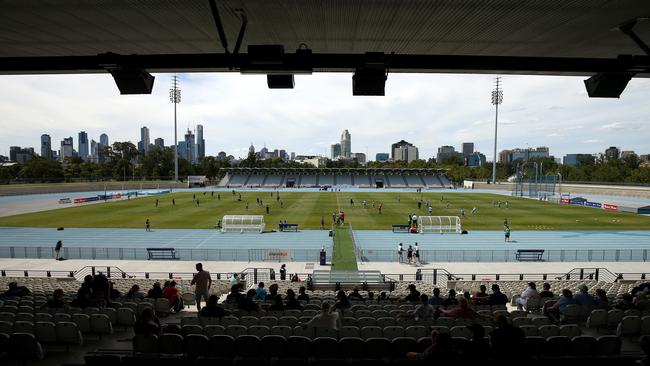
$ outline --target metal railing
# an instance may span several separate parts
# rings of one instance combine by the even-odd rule
[[[649,260],[650,249],[563,249],[559,250],[545,250],[541,260],[549,262],[645,262]],[[422,263],[439,262],[517,262],[516,250],[510,249],[491,250],[487,249],[477,250],[444,250],[440,249],[426,250],[420,249],[420,259]],[[392,262],[396,260],[396,251],[385,249],[377,250],[361,248],[357,250],[358,260],[362,262]]]
[[[176,248],[176,255],[180,260],[197,261],[235,261],[250,262],[265,261],[272,262],[311,261],[318,262],[321,249],[243,249],[211,248],[188,249]],[[126,260],[148,260],[149,258],[146,248],[122,248],[100,247],[63,247],[63,257],[67,259],[103,259]],[[30,247],[12,246],[10,247],[0,247],[0,258],[25,258],[46,259],[55,257],[54,247]],[[330,248],[325,247],[327,251],[331,252]],[[332,261],[330,256],[327,261]]]

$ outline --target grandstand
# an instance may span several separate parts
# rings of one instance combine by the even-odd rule
[[[451,188],[453,185],[445,175],[445,170],[441,169],[377,168],[279,168],[228,168],[218,184],[219,187],[231,187],[268,188],[331,187],[335,186],[344,187],[375,188],[419,188],[434,189]]]

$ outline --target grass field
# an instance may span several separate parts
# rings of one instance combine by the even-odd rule
[[[334,251],[332,259],[333,266],[332,267],[333,270],[358,270],[356,256],[354,248],[351,230],[347,226],[338,228],[335,230],[334,241]]]
[[[302,229],[318,229],[323,216],[326,228],[330,226],[332,211],[345,210],[346,221],[352,224],[354,229],[390,229],[391,224],[406,223],[408,214],[426,215],[424,207],[418,211],[417,202],[421,196],[424,201],[429,199],[433,207],[433,215],[459,215],[460,209],[465,208],[466,216],[462,221],[463,228],[470,230],[502,230],[504,217],[508,218],[514,230],[650,230],[650,217],[627,213],[611,212],[597,209],[548,203],[534,200],[489,194],[459,193],[418,193],[300,192],[280,193],[280,201],[270,192],[241,192],[242,201],[238,201],[238,195],[233,195],[229,192],[221,192],[219,201],[216,192],[213,198],[210,193],[196,192],[200,202],[199,208],[192,200],[193,193],[176,193],[164,196],[140,198],[127,201],[112,202],[4,217],[0,218],[0,226],[49,227],[142,228],[147,217],[151,220],[153,228],[212,228],[224,214],[265,214],[265,205],[269,205],[270,213],[266,218],[267,227],[273,228],[280,219],[299,224]],[[510,209],[494,207],[492,201],[510,201]],[[377,207],[380,202],[384,205],[381,215],[372,205],[373,201]],[[478,215],[470,213],[473,207],[478,207]],[[257,205],[256,198],[262,199],[264,206]],[[363,199],[369,203],[365,209],[361,204]],[[172,198],[176,199],[176,206],[171,205]],[[354,208],[350,204],[351,197],[355,202]],[[160,200],[159,207],[155,207],[156,199]],[[249,209],[244,208],[248,201]]]

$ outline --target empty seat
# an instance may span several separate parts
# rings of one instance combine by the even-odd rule
[[[523,325],[519,327],[523,332],[524,332],[525,336],[538,336],[538,330],[537,326],[533,325]]]
[[[83,345],[83,338],[75,323],[71,322],[60,322],[56,324],[57,342],[65,344],[66,346],[73,345]]]
[[[400,326],[388,326],[383,328],[383,337],[384,337],[390,340],[395,339],[393,338],[404,337],[405,335],[404,329]]]
[[[542,353],[546,343],[545,337],[535,336],[527,336],[525,339],[526,354],[532,357],[539,357]]]
[[[390,340],[384,337],[372,337],[365,340],[365,356],[372,358],[380,358],[389,357],[391,354],[391,349],[392,345]]]
[[[597,342],[596,338],[589,336],[577,336],[571,339],[571,355],[575,357],[593,357],[597,352]]]
[[[344,337],[339,340],[339,357],[351,357],[356,358],[360,357],[364,355],[364,349],[365,345],[364,341],[360,338],[356,337]]]
[[[248,327],[250,327],[254,325],[258,325],[259,321],[257,317],[249,316],[243,316],[239,318],[239,324]]]
[[[390,326],[394,326],[396,325],[396,321],[395,318],[389,317],[381,317],[376,320],[376,325],[382,328],[384,328]]]
[[[55,323],[43,321],[39,321],[34,324],[34,333],[38,341],[42,343],[54,343],[57,341]]]
[[[55,323],[62,322],[71,322],[72,320],[72,316],[71,314],[63,313],[56,313],[52,316],[54,317],[54,321]]]
[[[391,350],[392,354],[391,357],[396,358],[405,358],[407,352],[410,352],[417,349],[417,344],[415,339],[409,336],[403,337],[393,339],[391,343],[392,343]]]
[[[357,325],[360,329],[361,328],[369,326],[376,326],[376,319],[374,318],[366,317],[362,317],[357,319]]]
[[[641,318],[638,316],[624,316],[619,324],[618,323],[616,334],[619,336],[623,336],[636,335],[640,333],[641,329]]]
[[[51,314],[47,313],[36,313],[34,317],[34,323],[41,321],[52,322],[53,322],[53,317]]]
[[[559,336],[559,327],[555,325],[543,325],[538,328],[538,335],[542,337],[547,338],[554,336]]]
[[[565,323],[575,323],[579,321],[581,316],[581,309],[580,305],[574,304],[570,304],[565,307],[563,319]]]
[[[520,327],[524,325],[528,325],[532,324],[531,321],[531,319],[526,317],[517,317],[512,319],[512,325],[516,327]]]
[[[455,326],[450,329],[450,334],[452,338],[455,337],[468,339],[472,339],[473,333],[467,326]]]
[[[560,357],[569,356],[571,349],[571,342],[569,338],[564,336],[552,336],[548,338],[547,337],[545,346],[544,346],[542,355],[545,357]]]
[[[225,334],[230,336],[234,338],[236,338],[247,333],[247,329],[245,326],[239,325],[230,325],[225,327]]]
[[[288,326],[278,325],[279,326],[274,326],[270,328],[270,335],[276,335],[284,337],[286,339],[294,334],[292,328]]]
[[[183,335],[197,334],[203,334],[203,327],[199,325],[185,325],[181,327],[181,330]]]
[[[112,308],[101,308],[99,312],[101,314],[107,315],[109,317],[111,324],[117,324],[117,310]]]
[[[117,320],[117,324],[121,326],[128,327],[132,327],[135,323],[136,320],[134,311],[132,309],[128,308],[119,308],[116,313]]]
[[[536,326],[539,327],[543,325],[551,325],[551,322],[549,318],[545,316],[536,316],[531,318],[531,324]]]
[[[0,321],[13,323],[14,320],[15,322],[16,314],[14,313],[8,312],[2,311],[4,312],[0,312]]]
[[[95,334],[104,335],[108,335],[113,334],[113,329],[112,324],[108,315],[104,314],[98,314],[92,314],[90,317],[90,324],[91,332]]]
[[[559,335],[568,337],[570,339],[577,336],[581,335],[581,331],[579,326],[574,324],[567,324],[565,325],[561,325],[559,328]]]
[[[287,357],[297,357],[306,358],[312,356],[312,343],[310,338],[299,336],[292,336],[287,339],[286,348],[287,346]]]
[[[607,356],[611,357],[619,355],[622,343],[621,339],[617,336],[611,335],[604,335],[606,336],[601,336],[597,338],[597,348],[599,356]]]
[[[618,326],[624,315],[623,311],[619,309],[613,309],[608,311],[607,316],[607,326],[611,328],[614,328]]]
[[[76,324],[79,331],[85,334],[86,333],[90,333],[91,329],[90,324],[90,316],[86,314],[73,314],[72,317],[72,321]]]
[[[449,327],[445,326],[434,326],[430,327],[431,331],[436,331],[439,333],[449,333]]]
[[[158,337],[158,351],[160,354],[179,355],[184,354],[184,340],[182,335],[170,333],[166,333],[162,334]]]
[[[184,337],[185,346],[185,350],[187,355],[190,359],[195,359],[198,357],[203,357],[208,355],[209,351],[209,339],[205,335],[199,334],[189,334]]]
[[[587,319],[586,324],[587,328],[593,328],[595,329],[607,327],[608,323],[607,322],[607,314],[608,316],[607,310],[603,309],[594,309],[590,314]]]
[[[16,315],[14,321],[28,321],[33,323],[34,321],[34,314],[30,313],[18,312],[20,313],[16,313]]]
[[[268,327],[270,328],[274,326],[278,325],[278,319],[275,317],[268,316],[264,316],[264,317],[259,318],[259,325],[263,325]]]
[[[376,326],[366,326],[360,328],[360,335],[362,339],[366,340],[370,338],[372,338],[383,337],[383,333],[381,328]]]
[[[284,326],[288,326],[292,327],[296,325],[298,322],[298,321],[297,317],[291,316],[283,316],[278,319],[278,325]]]
[[[15,321],[13,325],[13,332],[18,333],[23,333],[34,334],[34,323],[30,321]]]
[[[239,325],[239,318],[232,316],[228,316],[221,318],[220,323],[222,325],[225,327],[227,327],[231,325]]]
[[[436,325],[439,326],[443,326],[449,328],[450,328],[456,325],[454,319],[450,317],[441,317],[436,320]]]
[[[315,332],[314,337],[317,338],[321,337],[338,339],[339,335],[337,330],[330,328],[326,328],[318,327],[314,329]]]
[[[209,348],[212,356],[231,358],[235,356],[236,351],[234,338],[228,335],[213,335],[209,340]]]
[[[9,340],[9,351],[12,356],[17,359],[24,360],[32,359],[41,360],[44,358],[44,353],[42,347],[33,334],[23,333],[18,332],[10,335]]]
[[[254,335],[261,339],[263,337],[270,334],[270,329],[268,326],[260,325],[253,325],[248,327],[247,334],[252,335]]]
[[[286,351],[286,340],[283,336],[277,335],[267,335],[261,338],[261,345],[262,351],[266,357],[281,357],[285,355]]]
[[[224,335],[225,333],[225,329],[223,326],[219,325],[207,325],[203,327],[203,333],[209,340],[212,336],[217,335]]]
[[[310,339],[316,338],[315,337],[315,328],[311,327],[295,326],[293,329],[293,335],[296,336],[306,337]]]
[[[133,338],[133,349],[135,353],[150,354],[157,353],[157,342],[158,338],[156,335],[148,334],[136,334]]]
[[[329,337],[318,337],[313,340],[312,346],[313,348],[313,353],[315,357],[322,358],[334,357],[338,356],[338,343],[337,339]]]
[[[156,299],[153,307],[155,312],[158,316],[165,316],[169,314],[170,312],[171,307],[169,302],[167,298],[159,298],[157,299]]]
[[[0,321],[0,333],[9,335],[10,334],[13,332],[13,322],[5,321]]]
[[[186,325],[200,325],[198,326],[204,325],[201,323],[201,319],[197,317],[181,317],[181,327],[185,326]]]
[[[430,331],[429,331],[423,326],[410,326],[405,329],[405,337],[410,337],[416,340],[420,338],[426,337],[430,336]]]

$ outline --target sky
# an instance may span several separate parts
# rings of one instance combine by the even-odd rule
[[[388,74],[385,97],[352,96],[351,73],[319,73],[296,76],[294,90],[269,90],[264,75],[241,75],[237,73],[179,73],[182,100],[178,107],[178,136],[181,141],[186,129],[202,123],[206,142],[206,155],[216,155],[221,150],[238,157],[245,157],[251,143],[257,148],[281,149],[301,155],[329,155],[331,143],[339,142],[343,129],[350,131],[353,152],[367,153],[371,161],[378,152],[390,152],[390,144],[403,139],[416,145],[422,158],[434,157],[439,146],[450,145],[460,151],[462,142],[474,142],[476,151],[483,152],[491,161],[493,154],[495,107],[490,103],[495,75],[424,74]],[[168,100],[172,74],[157,74],[152,95],[120,95],[109,73],[81,75],[20,75],[0,76],[0,154],[8,156],[9,146],[33,147],[40,153],[40,134],[50,134],[53,149],[59,149],[62,138],[72,136],[77,150],[78,131],[86,131],[90,139],[98,141],[100,133],[106,133],[111,141],[130,141],[136,144],[140,139],[140,127],[149,126],[151,141],[161,136],[169,146],[173,140],[173,104]],[[599,153],[612,145],[641,154],[650,154],[650,79],[632,79],[620,99],[588,98],[583,83],[584,77],[534,76],[504,75],[503,80],[504,98],[499,110],[498,150],[520,147],[549,146],[551,155],[559,158],[568,153]]]

